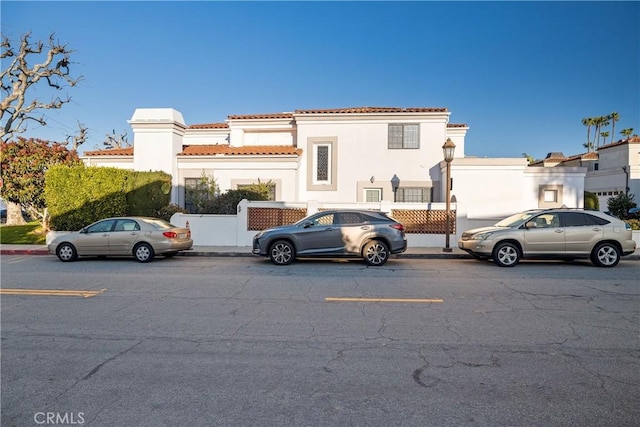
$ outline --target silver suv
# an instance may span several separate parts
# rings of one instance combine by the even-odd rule
[[[404,252],[408,246],[403,225],[380,212],[361,210],[334,210],[319,212],[290,225],[286,225],[263,230],[255,235],[253,241],[253,255],[268,256],[275,265],[288,265],[297,257],[362,257],[368,265],[377,266],[385,264],[391,254]]]
[[[491,259],[500,266],[507,267],[515,266],[521,258],[562,259],[589,258],[593,264],[602,267],[612,267],[618,264],[622,256],[632,254],[636,248],[636,243],[632,238],[631,227],[623,221],[598,211],[590,211],[571,209],[549,209],[547,210],[531,210],[513,215],[492,226],[465,231],[458,242],[459,248],[467,252],[477,259]]]

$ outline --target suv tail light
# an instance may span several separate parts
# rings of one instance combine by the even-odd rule
[[[389,226],[400,231],[404,231],[404,226],[402,224],[398,223],[394,224],[392,224]]]

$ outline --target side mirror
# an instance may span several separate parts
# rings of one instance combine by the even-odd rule
[[[79,233],[84,234],[88,233],[87,232],[87,228],[85,227],[86,228],[81,228],[83,229],[79,230]]]
[[[313,226],[313,222],[309,221],[303,224],[303,228],[308,228]]]
[[[526,229],[537,228],[537,226],[535,222],[534,221],[530,221],[525,224],[525,227]]]

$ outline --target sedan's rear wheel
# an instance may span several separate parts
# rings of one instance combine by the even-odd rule
[[[617,246],[610,243],[602,243],[596,246],[591,255],[591,260],[596,266],[603,267],[612,267],[616,266],[619,262],[621,257],[620,251]]]
[[[74,246],[70,243],[61,243],[57,248],[56,253],[59,259],[64,262],[69,262],[73,261],[77,259],[77,252]]]
[[[147,243],[141,243],[134,247],[133,254],[138,262],[143,263],[151,262],[154,258],[155,254],[152,246]]]
[[[387,261],[389,257],[389,250],[387,246],[384,242],[373,240],[366,244],[363,250],[363,257],[366,263],[371,266],[380,266],[384,265]]]
[[[492,258],[496,264],[502,267],[513,267],[519,262],[520,258],[520,252],[518,248],[515,244],[509,242],[505,242],[497,245],[494,249],[493,253]]]
[[[290,242],[283,240],[279,240],[274,243],[271,247],[269,251],[269,255],[270,259],[274,264],[279,265],[288,265],[294,260],[295,256],[295,250],[293,246]]]

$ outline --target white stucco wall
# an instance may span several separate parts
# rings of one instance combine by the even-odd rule
[[[358,201],[358,182],[364,183],[370,188],[383,188],[383,200],[393,200],[390,181],[394,174],[400,178],[401,186],[413,183],[424,185],[439,180],[439,176],[433,174],[432,168],[442,160],[442,148],[447,136],[446,124],[449,113],[442,113],[434,118],[407,117],[387,116],[356,121],[342,118],[298,118],[298,126],[297,135],[298,147],[304,150],[303,159],[300,166],[299,183],[299,200],[338,201]],[[334,140],[337,153],[337,162],[332,166],[338,169],[336,191],[308,190],[309,172],[306,158],[313,155],[308,140],[323,138]],[[389,123],[420,123],[420,149],[388,149],[388,127]],[[460,149],[456,148],[456,157],[464,157],[464,144],[460,142]],[[366,184],[373,177],[375,182],[370,185]]]

